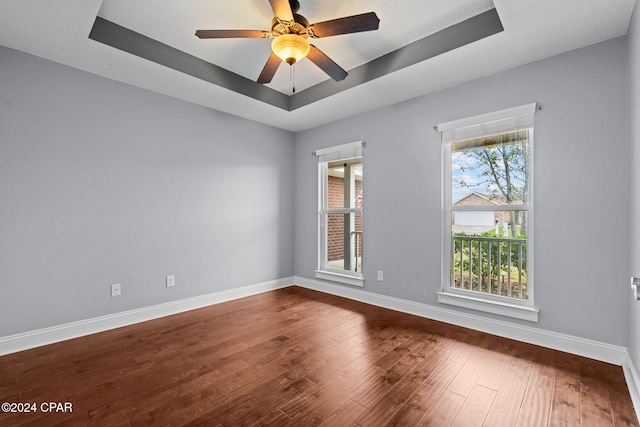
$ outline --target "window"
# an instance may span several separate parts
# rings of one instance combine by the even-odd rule
[[[533,149],[533,119],[536,103],[439,125],[436,129],[442,133],[443,151],[443,287],[438,297],[440,302],[533,321],[538,320],[538,311],[533,304],[533,171],[532,167]]]
[[[358,286],[363,284],[362,268],[363,262],[363,192],[362,141],[315,151],[319,161],[319,205],[318,216],[319,232],[318,269],[315,277]]]

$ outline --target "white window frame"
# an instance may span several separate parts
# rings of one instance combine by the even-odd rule
[[[534,304],[534,267],[533,258],[534,250],[533,187],[534,183],[533,152],[533,116],[538,107],[536,103],[521,106],[439,124],[435,128],[442,136],[442,269],[441,273],[442,287],[438,295],[438,302],[445,304],[536,322],[539,320],[539,310]],[[452,195],[451,144],[456,141],[482,137],[530,128],[529,143],[529,203],[525,206],[528,213],[527,258],[527,300],[522,300],[460,289],[450,286],[451,275],[452,209]],[[521,210],[523,205],[513,207],[501,206],[501,210]],[[490,206],[485,208],[494,211],[497,207]],[[483,210],[483,207],[473,207],[473,210]]]
[[[364,279],[362,271],[356,272],[328,268],[325,264],[327,257],[327,249],[328,233],[325,220],[325,215],[330,211],[333,213],[362,213],[364,208],[328,209],[327,205],[328,187],[328,163],[333,161],[354,159],[355,158],[363,158],[363,148],[366,144],[362,141],[349,143],[317,150],[313,153],[318,159],[318,267],[315,272],[316,278],[327,280],[349,285],[363,287],[364,285]]]

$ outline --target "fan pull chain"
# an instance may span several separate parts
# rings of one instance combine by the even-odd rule
[[[294,93],[296,92],[295,87],[295,63],[290,65],[290,80],[292,83],[292,93]]]

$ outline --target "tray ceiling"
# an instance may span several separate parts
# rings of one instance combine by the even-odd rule
[[[377,108],[537,60],[626,34],[635,0],[523,0],[515,2],[511,0],[300,0],[300,13],[312,23],[375,10],[381,22],[379,30],[317,39],[313,43],[351,74],[337,85],[312,63],[304,59],[295,65],[295,96],[288,64],[281,64],[272,82],[264,88],[274,102],[243,92],[242,87],[251,88],[270,54],[270,39],[228,39],[200,40],[194,34],[197,29],[248,29],[269,30],[273,13],[267,0],[224,1],[220,0],[48,0],[0,0],[0,44],[106,77],[292,131],[298,131]],[[237,85],[207,80],[166,64],[89,37],[97,18],[102,23],[111,24],[203,63],[208,63],[239,77]],[[447,40],[457,37],[455,30],[473,18],[495,13],[504,31],[492,31],[469,43],[462,43],[448,51],[420,58],[419,53],[429,50],[437,34],[445,34]]]

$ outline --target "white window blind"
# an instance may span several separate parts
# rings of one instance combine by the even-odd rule
[[[442,123],[435,126],[436,130],[442,134],[442,144],[449,144],[453,142],[514,131],[533,127],[534,119],[534,114],[537,107],[537,103],[530,103],[525,105],[462,119]]]
[[[357,142],[349,143],[322,149],[316,150],[313,154],[317,157],[319,162],[328,162],[338,160],[343,160],[353,158],[362,157],[362,149],[364,145],[364,141],[359,141]]]

